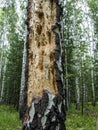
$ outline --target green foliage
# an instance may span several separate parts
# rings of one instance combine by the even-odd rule
[[[4,94],[5,99],[4,101],[9,104],[13,104],[16,107],[18,107],[19,96],[20,86],[21,77],[22,63],[22,55],[24,40],[20,38],[19,39],[19,34],[17,33],[16,32],[17,14],[16,16],[15,12],[16,14],[15,9],[15,7],[12,3],[12,6],[8,7],[9,16],[8,17],[8,22],[10,26],[9,30],[8,39],[10,43],[10,47],[8,51],[8,55],[7,60],[8,60],[7,65],[6,76],[5,87],[6,85],[5,90],[5,96]]]
[[[7,40],[9,45],[7,45],[7,49],[1,46],[1,51],[5,51],[6,49],[6,55],[3,54],[3,58],[2,60],[4,63],[6,58],[7,58],[6,69],[6,73],[4,74],[2,68],[2,75],[6,76],[5,77],[4,85],[3,100],[4,103],[11,104],[15,107],[18,108],[19,100],[19,95],[21,80],[22,63],[22,59],[23,53],[22,55],[24,41],[23,37],[20,36],[21,31],[24,32],[21,30],[26,30],[24,28],[25,25],[20,25],[22,26],[21,29],[17,28],[18,16],[16,12],[15,3],[12,2],[12,4],[6,6],[0,9],[0,15],[2,15],[2,19],[0,19],[0,27],[1,25],[4,30],[5,27],[7,32],[5,32],[3,31],[1,36],[6,34],[3,33],[6,33]],[[1,80],[0,85],[0,87],[1,85],[0,90],[2,86],[2,79],[0,79]],[[2,26],[1,22],[3,24],[5,19],[5,24]],[[2,42],[5,42],[5,38],[3,39],[4,41]],[[23,35],[25,34],[21,34]]]
[[[76,84],[75,80],[77,76],[78,78],[78,84],[80,95],[80,102],[84,98],[85,100],[91,101],[93,96],[92,86],[94,86],[96,92],[96,99],[98,99],[97,94],[98,96],[98,92],[96,90],[98,90],[98,82],[97,77],[98,79],[98,72],[97,74],[98,68],[98,24],[98,1],[91,0],[85,1],[84,2],[80,0],[76,1],[77,0],[68,0],[64,8],[64,32],[65,53],[66,58],[67,56],[67,61],[65,64],[65,72],[67,69],[67,72],[65,76],[65,80],[66,80],[68,85],[67,86],[70,92],[70,98],[71,102],[75,101],[76,103]],[[91,26],[93,26],[92,31],[91,28],[90,30]],[[93,72],[94,74],[92,75],[91,73]],[[85,89],[83,88],[85,85]],[[85,96],[85,97],[81,98],[83,97],[81,96]],[[89,40],[91,39],[92,41]]]
[[[4,23],[5,22],[3,22],[5,17],[5,13],[3,9],[1,7],[0,9],[0,29],[1,29]],[[0,34],[1,34],[1,33],[0,32]]]

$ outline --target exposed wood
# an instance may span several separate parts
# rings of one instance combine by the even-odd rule
[[[25,91],[27,100],[26,103],[27,103],[26,110],[23,120],[23,126],[22,130],[28,130],[26,129],[35,130],[65,130],[65,99],[64,82],[63,69],[62,60],[64,59],[62,54],[63,52],[61,40],[61,23],[60,23],[62,16],[62,10],[61,6],[60,1],[56,1],[46,0],[45,1],[39,0],[38,1],[34,0],[29,0],[28,2],[27,11],[28,15],[27,24],[28,31],[27,42],[27,62],[26,83],[26,87]]]

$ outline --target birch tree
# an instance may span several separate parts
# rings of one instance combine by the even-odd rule
[[[42,0],[28,0],[27,13],[27,40],[26,44],[27,54],[26,69],[25,76],[26,74],[25,81],[25,94],[23,94],[27,97],[23,97],[26,99],[24,105],[25,109],[25,113],[23,116],[22,130],[32,129],[37,130],[37,129],[42,130],[65,130],[65,99],[64,94],[65,96],[64,85],[63,64],[62,65],[63,55],[63,50],[62,43],[61,30],[62,12],[61,1],[47,0],[46,1]]]
[[[79,63],[78,63],[78,56],[77,56],[77,53],[80,53],[78,52],[78,45],[79,44],[77,40],[79,40],[77,39],[78,37],[77,37],[77,27],[76,26],[77,23],[76,23],[77,22],[76,19],[77,17],[76,17],[76,10],[75,10],[75,7],[73,7],[73,26],[74,28],[73,28],[73,38],[74,38],[74,45],[77,48],[75,49],[75,71],[76,71],[76,76],[75,76],[75,86],[76,86],[76,109],[79,109],[80,108],[80,88],[79,88],[79,77],[78,78],[79,66],[78,65]],[[75,5],[74,5],[75,6]]]

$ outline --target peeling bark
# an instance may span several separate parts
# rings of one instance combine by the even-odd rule
[[[61,26],[62,10],[61,5],[59,0],[44,0],[46,1],[38,0],[39,1],[33,0],[29,0],[28,2],[27,11],[28,15],[27,24],[28,33],[27,40],[27,61],[26,84],[25,88],[26,102],[26,110],[24,115],[23,120],[22,130],[65,130],[65,100],[64,81],[63,67],[62,62],[64,58],[63,59],[63,54],[61,31]]]
[[[65,107],[63,101],[62,96],[58,94],[55,95],[46,90],[44,90],[43,93],[42,97],[37,97],[33,98],[31,106],[28,108],[28,112],[26,113],[23,125],[23,130],[29,130],[27,129],[34,130],[54,130],[52,129],[57,130],[65,130],[65,123],[64,125],[65,118]]]

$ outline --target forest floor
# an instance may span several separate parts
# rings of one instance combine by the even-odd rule
[[[0,105],[0,130],[20,130],[21,128],[21,122],[19,120],[19,116],[17,111],[16,113],[16,111],[12,106]]]
[[[98,105],[95,106],[97,107],[94,107],[90,104],[85,105],[84,112],[83,116],[81,113],[81,110],[75,110],[75,105],[72,104],[67,112],[66,122],[67,130],[98,130]]]
[[[93,106],[89,104],[86,107],[85,105],[84,111],[84,115],[81,115],[81,111],[79,110],[75,110],[75,106],[72,104],[67,112],[67,117],[65,118],[67,118],[66,122],[67,130],[98,130],[98,105],[95,107],[93,107]],[[19,119],[19,115],[13,107],[4,105],[0,105],[0,130],[20,130],[21,128],[21,121]]]

